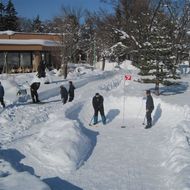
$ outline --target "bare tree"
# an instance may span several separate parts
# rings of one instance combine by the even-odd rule
[[[79,37],[80,23],[80,19],[82,14],[82,10],[80,9],[76,9],[69,7],[62,6],[61,9],[61,14],[55,18],[54,19],[55,25],[57,26],[57,30],[60,34],[60,44],[61,48],[60,52],[61,66],[63,70],[63,73],[65,78],[67,77],[67,73],[68,63],[73,61],[74,63],[75,61],[76,52],[78,45]]]

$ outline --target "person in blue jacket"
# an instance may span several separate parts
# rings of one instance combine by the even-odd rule
[[[0,81],[0,102],[3,107],[4,108],[5,108],[4,97],[4,88],[1,83]]]

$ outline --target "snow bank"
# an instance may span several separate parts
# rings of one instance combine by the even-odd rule
[[[170,170],[172,174],[173,177],[169,181],[172,187],[175,188],[179,189],[184,190],[190,189],[190,159],[189,161],[190,155],[190,122],[188,121],[182,121],[175,126],[172,132],[172,134],[169,143],[169,156],[168,160],[164,163]]]
[[[50,173],[48,177],[52,177],[76,170],[78,168],[83,164],[91,149],[91,143],[87,136],[84,135],[80,128],[78,123],[76,121],[72,121],[63,116],[65,114],[59,116],[51,114],[48,122],[36,126],[41,129],[40,133],[33,136],[25,140],[22,146],[18,143],[16,146],[18,150],[22,147],[21,153],[22,151],[26,157],[22,162],[33,167],[34,167],[36,175],[45,176],[47,177],[47,173]],[[47,172],[48,169],[51,172]]]

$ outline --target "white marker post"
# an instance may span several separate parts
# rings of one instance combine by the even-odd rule
[[[127,74],[126,76],[125,74],[124,81],[124,97],[123,101],[124,99],[123,106],[123,120],[122,122],[123,126],[122,124],[121,128],[126,128],[126,126],[124,124],[125,111],[125,84],[126,80],[131,80],[132,78],[132,76]]]

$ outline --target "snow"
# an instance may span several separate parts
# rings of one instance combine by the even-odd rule
[[[6,30],[8,31],[0,31],[0,34],[3,35],[3,34],[7,35],[11,35],[15,34],[15,32],[10,30]]]
[[[43,79],[36,78],[36,73],[8,75],[4,74],[0,76],[0,80],[5,89],[5,95],[6,109],[0,108],[0,189],[7,190],[33,189],[42,190],[82,189],[91,190],[107,189],[112,190],[140,189],[149,190],[180,190],[190,189],[189,177],[190,171],[190,126],[189,83],[190,79],[189,68],[185,68],[186,63],[182,64],[180,70],[182,78],[179,86],[161,87],[162,94],[158,97],[153,94],[155,108],[152,114],[154,127],[145,130],[143,123],[145,115],[145,89],[153,89],[153,84],[144,84],[136,82],[139,78],[138,74],[139,70],[131,65],[131,61],[126,61],[120,64],[106,62],[106,70],[102,71],[97,69],[93,70],[89,67],[82,65],[75,67],[69,74],[67,79],[63,79],[56,70],[47,73],[47,78]],[[104,96],[104,101],[107,124],[98,123],[97,127],[89,125],[93,115],[92,98],[97,91]],[[39,90],[39,98],[44,104],[32,104],[29,96],[27,102],[19,102],[16,94],[19,89],[26,89],[30,95],[29,85],[37,79],[41,84]],[[68,80],[72,80],[76,88],[74,101],[63,105],[60,100],[59,87],[63,83],[68,90]],[[132,81],[124,81],[125,74],[132,75]],[[51,84],[45,84],[48,79]],[[121,129],[123,125],[127,127]]]
[[[51,46],[58,46],[59,44],[58,42],[50,40],[33,39],[22,40],[18,39],[20,40],[10,39],[0,39],[0,44],[7,45],[36,45]]]

